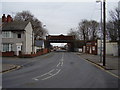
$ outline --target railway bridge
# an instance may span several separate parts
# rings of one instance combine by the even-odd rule
[[[74,51],[74,46],[75,36],[74,35],[68,36],[70,35],[66,35],[60,34],[62,35],[50,35],[46,36],[46,44],[47,48],[50,48],[51,44],[50,46],[50,43],[67,43],[69,51]]]

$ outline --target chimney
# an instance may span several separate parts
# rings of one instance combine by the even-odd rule
[[[13,20],[11,16],[9,14],[7,17],[7,22],[12,22]]]
[[[6,16],[5,15],[4,13],[2,17],[2,22],[6,22],[7,20]]]

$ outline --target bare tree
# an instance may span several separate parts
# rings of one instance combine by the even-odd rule
[[[118,30],[114,22],[112,21],[108,21],[107,24],[107,30],[108,38],[112,41],[117,41],[118,37]]]
[[[80,37],[81,35],[81,39],[85,41],[83,42],[86,43],[86,41],[91,40],[96,40],[98,37],[98,27],[99,23],[97,21],[93,20],[87,21],[89,20],[82,20],[78,25],[78,32]]]
[[[35,15],[33,15],[28,11],[21,11],[23,12],[19,12],[15,15],[14,20],[17,21],[29,21],[33,24],[32,25],[34,32],[35,39],[40,38],[41,38],[45,37],[48,32],[42,25],[42,22],[38,20],[38,19],[33,16]]]
[[[88,39],[89,41],[89,29],[90,31],[89,27],[90,29],[90,24],[88,20],[83,20],[78,24],[79,26],[78,27],[78,31],[81,36],[81,37],[84,41],[85,44]]]
[[[119,36],[120,32],[120,16],[119,18],[120,14],[120,9],[119,11],[117,7],[114,11],[110,11],[109,14],[110,12],[110,19],[107,24],[107,31],[109,35],[109,38],[113,41],[117,41],[119,39],[120,41],[120,34]]]
[[[77,31],[72,28],[71,28],[68,33],[68,35],[74,35],[76,40],[79,40],[79,36],[78,31]]]
[[[34,16],[28,11],[21,11],[23,12],[19,12],[15,15],[14,20],[20,21],[19,20],[23,21],[32,20]]]
[[[98,38],[97,32],[98,34],[98,29],[99,23],[97,21],[93,20],[89,21],[90,23],[90,33],[89,31],[90,35],[89,33],[90,37],[89,39],[94,41],[95,40]]]

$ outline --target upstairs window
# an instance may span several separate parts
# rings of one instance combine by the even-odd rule
[[[13,37],[13,33],[10,31],[3,31],[2,34],[3,38],[12,38]]]
[[[21,38],[21,34],[18,34],[18,38]]]

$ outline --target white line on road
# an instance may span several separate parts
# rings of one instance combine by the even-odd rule
[[[43,80],[49,79],[50,78],[58,74],[61,70],[60,68],[55,74],[52,74],[52,75],[42,79]]]
[[[54,76],[58,74],[61,70],[62,69],[56,69],[58,68],[54,69],[53,69],[46,73],[39,76],[37,76],[33,78],[31,78],[37,81],[40,79],[38,78],[41,78],[46,75],[46,76],[49,75],[51,75],[47,77],[40,80],[45,80]],[[60,66],[64,66],[63,65],[64,58],[63,60],[64,56],[64,52],[62,55],[62,57],[60,61],[57,65],[57,68],[60,64]],[[56,70],[58,71],[54,74],[51,73],[54,71]]]
[[[53,69],[48,72],[39,76],[33,78],[34,80],[44,76],[54,71],[56,69]]]
[[[39,81],[37,80],[40,80],[35,78],[34,80]]]
[[[57,68],[60,64],[60,61],[57,65]]]
[[[61,66],[63,66],[63,62],[61,62]]]

